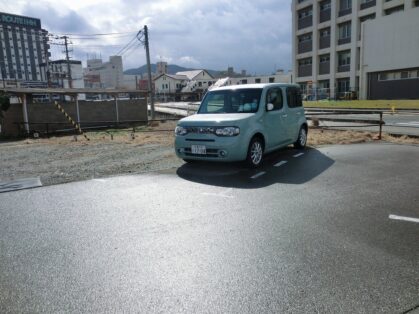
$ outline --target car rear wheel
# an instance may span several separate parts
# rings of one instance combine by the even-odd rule
[[[301,126],[298,136],[298,138],[296,142],[294,143],[294,147],[298,149],[302,149],[305,148],[307,141],[307,131],[305,127],[303,126]]]
[[[251,141],[249,145],[246,161],[247,165],[252,168],[256,168],[257,167],[262,163],[263,157],[263,144],[262,140],[258,137],[254,137]]]

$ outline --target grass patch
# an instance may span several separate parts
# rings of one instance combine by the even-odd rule
[[[320,101],[304,101],[304,107],[308,108],[312,107],[329,108],[340,108],[361,109],[366,108],[383,109],[387,109],[391,110],[394,105],[395,110],[400,109],[419,109],[419,100],[358,100],[344,101],[322,100]]]

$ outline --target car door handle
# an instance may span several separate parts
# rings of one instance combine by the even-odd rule
[[[297,112],[297,115],[301,115],[301,112]]]
[[[286,118],[288,115],[289,114],[283,114],[282,117]]]

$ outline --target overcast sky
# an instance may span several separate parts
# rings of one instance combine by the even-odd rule
[[[281,68],[287,70],[291,68],[291,0],[70,0],[39,0],[35,1],[21,0],[0,0],[0,11],[40,18],[43,28],[54,34],[68,33],[73,34],[123,33],[119,35],[90,37],[83,39],[73,35],[73,58],[85,61],[88,55],[101,55],[104,60],[117,53],[134,37],[136,32],[146,24],[149,29],[151,62],[162,60],[187,67],[223,70],[230,66],[237,72],[244,69],[253,74],[267,74]],[[144,47],[135,45],[123,55],[124,69],[138,67],[146,63]],[[52,59],[61,58],[61,46],[52,45]]]

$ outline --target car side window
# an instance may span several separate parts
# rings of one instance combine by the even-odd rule
[[[301,93],[299,89],[294,87],[288,87],[287,90],[287,99],[288,107],[291,108],[301,107],[303,106],[302,101]]]
[[[273,104],[274,108],[273,110],[278,110],[282,109],[283,105],[283,97],[281,88],[273,88],[269,90],[266,97],[266,104],[271,103]]]

